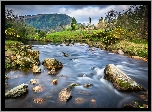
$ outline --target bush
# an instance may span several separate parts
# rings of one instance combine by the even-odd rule
[[[39,35],[40,38],[46,37],[46,32],[42,30],[40,30]]]
[[[17,40],[19,39],[17,38],[21,38],[20,37],[17,33],[13,28],[9,28],[5,30],[5,35],[6,39]]]
[[[93,33],[93,34],[88,36],[88,37],[93,38],[97,38],[94,40],[99,40],[105,44],[108,45],[114,44],[119,40],[121,39],[119,38],[113,34],[113,31],[109,30],[99,30]]]

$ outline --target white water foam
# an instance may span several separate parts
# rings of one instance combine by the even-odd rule
[[[125,64],[131,64],[124,61],[121,62]]]
[[[75,89],[88,90],[86,87],[85,89],[83,85],[79,85],[81,86],[75,86]]]
[[[77,77],[78,81],[77,79],[77,83],[83,84],[86,83],[92,83],[93,81],[94,80],[88,77]]]
[[[122,65],[115,65],[120,69],[124,69],[124,66]]]
[[[110,54],[116,54],[114,53],[107,53]]]
[[[90,81],[94,80],[89,77],[78,77],[77,76],[78,80],[82,81],[83,80]]]
[[[118,95],[122,97],[125,97],[126,95],[121,93],[115,89],[114,88],[114,92]]]
[[[101,69],[97,67],[97,68],[94,69],[98,76],[100,75],[103,79],[104,73],[104,68]]]
[[[101,78],[100,80],[105,86],[106,87],[111,90],[114,90],[114,88],[111,82],[110,82],[105,79]]]
[[[119,102],[117,106],[117,108],[121,108],[125,105],[124,104],[132,103],[132,101],[138,101],[138,99],[137,98],[133,96],[128,96],[130,97],[125,97],[120,101]]]

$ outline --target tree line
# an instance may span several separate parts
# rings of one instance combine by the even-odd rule
[[[93,27],[94,30],[98,29],[102,29],[106,31],[110,31],[115,30],[120,32],[118,33],[123,33],[124,38],[130,38],[128,39],[136,38],[148,40],[148,6],[146,5],[141,5],[135,6],[137,5],[132,5],[125,11],[122,12],[124,13],[118,12],[112,9],[106,13],[106,17],[104,19],[103,17],[99,18],[99,20],[98,27]],[[18,40],[22,41],[25,40],[29,40],[35,38],[41,38],[46,37],[46,31],[45,31],[41,29],[37,29],[33,26],[32,25],[28,25],[23,19],[20,19],[16,16],[18,15],[14,15],[13,10],[5,10],[5,35],[6,33],[5,39]],[[77,20],[73,17],[71,21],[71,23],[69,27],[66,27],[62,22],[58,23],[58,29],[59,27],[63,30],[71,30],[84,29],[90,26],[91,24],[91,17],[89,17],[88,25],[80,24],[77,23]],[[52,31],[52,29],[48,30],[51,31]],[[122,31],[119,30],[124,30]]]

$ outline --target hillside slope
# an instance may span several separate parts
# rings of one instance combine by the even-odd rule
[[[72,17],[69,16],[65,14],[38,14],[36,15],[28,15],[23,17],[22,15],[22,17],[29,26],[29,24],[31,25],[38,29],[42,29],[46,31],[49,31],[51,29],[55,29],[57,28],[62,29],[62,27],[59,28],[60,25],[64,26],[70,24],[72,20]]]

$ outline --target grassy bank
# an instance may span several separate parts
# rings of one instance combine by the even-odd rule
[[[110,51],[122,50],[125,54],[125,55],[132,56],[139,56],[139,60],[141,56],[144,60],[148,60],[148,42],[144,40],[136,38],[132,39],[133,38],[126,38],[124,37],[124,33],[122,30],[117,33],[113,31],[95,30],[78,30],[76,31],[66,31],[51,33],[46,35],[46,37],[42,38],[40,38],[37,36],[32,39],[28,39],[31,40],[45,41],[54,42],[58,42],[62,43],[63,42],[67,43],[67,45],[72,42],[84,42],[88,44],[90,46],[101,47],[99,48],[104,49]],[[6,41],[5,44],[12,45],[13,43],[12,41]],[[20,44],[15,41],[13,42],[17,44]]]
[[[123,34],[116,37],[113,33],[114,32],[106,32],[102,30],[88,30],[90,31],[82,30],[84,31],[78,30],[80,31],[65,31],[48,34],[46,34],[48,35],[44,38],[39,39],[42,41],[60,42],[64,42],[69,43],[73,41],[76,42],[84,42],[88,44],[91,46],[99,47],[106,50],[113,51],[121,49],[125,54],[125,55],[132,56],[138,56],[146,59],[147,61],[148,57],[148,42],[144,40],[136,38],[133,39],[127,38],[124,39]]]

